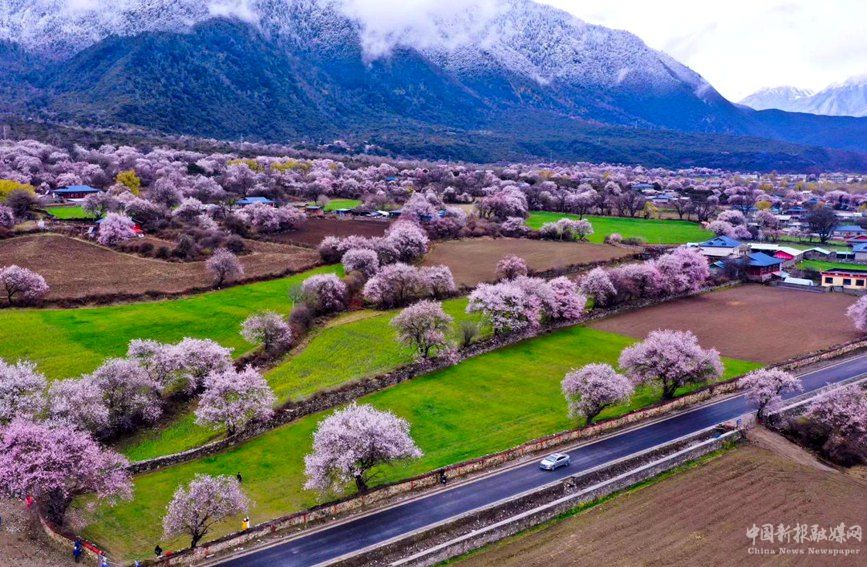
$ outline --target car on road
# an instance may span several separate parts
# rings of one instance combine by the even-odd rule
[[[562,467],[569,466],[571,460],[569,454],[559,453],[554,453],[541,460],[538,467],[543,470],[552,471]]]

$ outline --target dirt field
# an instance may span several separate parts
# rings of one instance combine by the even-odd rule
[[[756,285],[747,285],[643,309],[596,322],[591,327],[641,338],[654,329],[693,330],[703,347],[716,347],[724,356],[765,363],[779,362],[794,356],[855,339],[859,336],[845,315],[846,308],[855,301],[854,297],[836,293],[815,293],[797,290]]]
[[[782,545],[808,554],[807,548],[857,549],[860,553],[853,557],[782,556],[778,553],[779,546],[757,541],[756,548],[774,550],[777,555],[750,554],[751,541],[746,536],[747,529],[754,525],[770,524],[817,524],[826,528],[843,522],[847,526],[867,524],[867,510],[863,507],[867,493],[867,481],[855,474],[839,472],[819,465],[812,456],[774,434],[757,430],[751,436],[754,441],[695,468],[672,476],[653,485],[621,495],[573,517],[500,543],[461,562],[460,566],[537,567],[563,566],[710,565],[715,566],[810,565],[837,566],[864,565],[867,543],[851,539],[845,544],[823,542]]]
[[[598,244],[558,242],[537,240],[504,238],[476,238],[435,243],[424,259],[424,264],[429,265],[445,264],[451,269],[458,285],[474,285],[481,281],[494,280],[497,262],[504,256],[513,254],[523,258],[532,270],[545,270],[572,265],[604,261],[626,256],[633,253],[632,249]]]
[[[371,237],[382,236],[390,225],[388,221],[369,220],[324,218],[319,219],[311,218],[302,225],[300,229],[268,237],[281,242],[305,244],[316,247],[326,235],[345,236],[355,234],[360,236]]]
[[[51,287],[48,300],[71,299],[109,294],[141,294],[145,292],[177,293],[193,288],[210,285],[211,281],[203,262],[175,263],[117,252],[86,241],[74,239],[66,236],[48,234],[24,236],[0,241],[0,266],[17,264],[39,272]],[[315,251],[287,245],[248,241],[251,253],[241,257],[246,279],[281,273],[287,270],[298,271],[314,266],[320,259]]]
[[[2,516],[2,525],[0,525],[0,567],[26,566],[53,567],[68,565],[74,565],[70,549],[67,554],[49,539],[39,527],[35,519],[25,512],[24,506],[20,501],[6,500],[0,499],[0,516]],[[86,565],[84,561],[80,565]]]

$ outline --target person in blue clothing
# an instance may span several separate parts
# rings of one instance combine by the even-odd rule
[[[79,563],[83,552],[83,546],[82,542],[80,538],[76,538],[76,540],[74,541],[72,553],[75,563]]]

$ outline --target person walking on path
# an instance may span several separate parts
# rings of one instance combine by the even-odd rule
[[[249,530],[250,526],[250,521],[248,516],[245,516],[242,522],[242,531],[246,531]]]
[[[81,539],[79,537],[74,541],[72,553],[73,557],[75,563],[79,563],[83,552],[83,547]]]

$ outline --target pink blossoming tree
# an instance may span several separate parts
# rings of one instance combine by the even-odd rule
[[[513,255],[506,255],[497,263],[496,270],[496,278],[498,281],[503,280],[509,280],[514,279],[519,276],[527,276],[529,272],[526,262],[520,257]]]
[[[319,423],[314,434],[313,452],[305,457],[306,488],[312,490],[342,492],[346,484],[353,480],[358,491],[363,492],[368,489],[371,473],[375,467],[401,460],[421,457],[422,453],[410,436],[408,422],[387,411],[379,411],[369,405],[357,405],[353,403],[345,408],[337,411]]]
[[[355,272],[359,273],[366,279],[368,279],[376,274],[380,267],[379,259],[377,254],[374,250],[355,248],[347,251],[343,256],[342,261],[345,273]]]
[[[432,349],[441,349],[447,344],[446,333],[452,321],[451,317],[444,312],[440,303],[428,300],[422,300],[404,309],[399,315],[392,319],[391,323],[397,330],[400,341],[414,348],[419,356],[423,358],[428,358]]]
[[[244,270],[237,256],[225,248],[217,248],[206,262],[206,268],[212,276],[215,287],[219,288],[226,282],[238,278],[244,274]]]
[[[619,359],[619,365],[634,382],[638,384],[658,381],[662,384],[663,399],[672,399],[677,388],[692,383],[699,383],[715,379],[722,375],[723,369],[718,350],[700,348],[696,336],[690,331],[658,330],[651,332],[645,340],[623,350]]]
[[[541,314],[538,299],[528,295],[523,288],[513,281],[508,281],[497,284],[479,284],[470,295],[467,309],[468,313],[480,312],[489,320],[495,334],[506,334],[522,330],[539,325]]]
[[[112,247],[117,245],[136,236],[134,229],[135,225],[134,221],[127,216],[117,213],[108,213],[99,225],[97,240],[101,245]]]
[[[587,297],[580,292],[577,284],[565,276],[561,276],[553,279],[547,282],[547,286],[550,290],[550,294],[546,306],[546,313],[551,320],[575,320],[581,317],[587,303]]]
[[[265,351],[273,353],[287,349],[291,344],[293,339],[290,327],[285,318],[277,313],[269,311],[250,315],[242,324],[241,334],[244,339],[251,343],[262,344]]]
[[[182,534],[188,535],[191,540],[190,547],[195,548],[217,523],[236,515],[247,513],[250,503],[241,490],[240,484],[236,479],[226,476],[213,476],[197,474],[187,487],[178,487],[163,519],[164,536],[173,537]]]
[[[430,280],[425,275],[424,270],[402,263],[396,263],[382,267],[378,273],[365,284],[362,291],[362,296],[366,302],[370,303],[380,308],[390,308],[403,306],[414,300],[429,296],[431,292]]]
[[[87,431],[97,436],[103,435],[109,432],[110,422],[109,412],[104,400],[103,393],[94,381],[83,378],[77,379],[54,380],[51,385],[48,392],[48,418],[53,421],[65,423],[73,427]]]
[[[385,237],[388,242],[396,249],[398,256],[398,260],[402,262],[413,262],[423,257],[427,250],[429,240],[423,229],[411,222],[401,221],[393,224],[389,229]]]
[[[425,295],[432,296],[437,299],[443,299],[452,296],[457,293],[457,286],[455,282],[450,268],[444,265],[438,265],[434,266],[424,266],[418,269],[426,288]]]
[[[65,513],[74,497],[93,492],[97,497],[107,499],[130,498],[132,486],[126,468],[128,461],[118,454],[103,448],[87,433],[64,424],[50,423],[39,423],[18,419],[0,431],[0,494],[8,498],[32,495],[48,518],[58,524],[62,524]]]
[[[108,359],[91,374],[85,377],[91,385],[102,393],[103,401],[108,414],[111,432],[129,431],[139,422],[152,423],[158,419],[162,411],[160,398],[157,392],[157,384],[152,380],[147,371],[134,361],[125,359]]]
[[[44,405],[44,392],[47,382],[45,376],[38,372],[34,363],[20,360],[13,365],[0,358],[0,426],[10,422],[17,417],[26,418],[34,418],[42,412]]]
[[[334,274],[318,274],[308,278],[302,283],[301,290],[306,303],[315,314],[326,314],[341,311],[346,308],[347,292],[346,284]]]
[[[604,268],[598,267],[590,271],[581,281],[580,288],[583,293],[592,298],[597,307],[603,307],[607,305],[616,294],[617,292],[607,271]]]
[[[11,305],[18,303],[34,303],[42,299],[49,292],[49,287],[42,276],[37,273],[25,268],[15,265],[11,265],[0,269],[0,284],[5,292],[7,302]]]
[[[860,298],[846,310],[846,314],[858,331],[867,332],[867,296],[866,296]]]
[[[760,369],[747,374],[742,381],[742,385],[747,391],[746,395],[748,400],[756,406],[758,418],[763,418],[767,412],[775,410],[782,400],[782,394],[788,392],[797,392],[803,389],[801,382],[790,373],[777,369]]]
[[[262,421],[271,417],[276,398],[265,379],[254,369],[249,366],[240,371],[229,369],[209,374],[204,380],[204,392],[201,397],[196,412],[196,424],[213,428],[226,428],[227,435],[231,436],[252,421]]]
[[[634,390],[633,385],[627,377],[616,372],[614,368],[606,364],[590,364],[566,374],[561,384],[563,392],[569,406],[569,412],[571,417],[584,417],[587,425],[608,406],[624,401],[630,397]]]
[[[15,216],[13,210],[9,207],[4,205],[0,205],[0,228],[10,229],[14,227],[15,223]]]
[[[850,385],[831,390],[816,399],[807,410],[805,417],[818,430],[820,439],[823,438],[822,450],[839,464],[849,465],[867,462],[867,394],[857,385]]]

